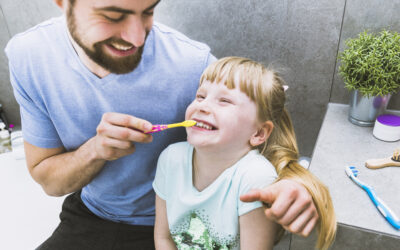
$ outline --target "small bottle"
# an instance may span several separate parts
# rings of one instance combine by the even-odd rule
[[[4,123],[6,128],[8,128],[9,124],[8,125],[8,121],[3,110],[3,107],[1,103],[0,104],[0,122]]]
[[[17,131],[12,131],[10,136],[11,140],[12,151],[15,159],[19,160],[20,159],[25,159],[24,146],[24,142],[22,132],[21,130],[15,130]]]
[[[12,151],[11,144],[11,140],[9,131],[6,129],[6,125],[2,122],[0,124],[0,153],[10,152]]]

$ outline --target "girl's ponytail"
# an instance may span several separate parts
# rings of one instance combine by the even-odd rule
[[[336,220],[333,206],[329,192],[326,186],[321,182],[311,173],[298,163],[298,153],[297,144],[294,131],[290,117],[286,109],[283,109],[280,119],[274,122],[275,127],[264,149],[263,155],[275,166],[279,177],[276,181],[283,179],[288,179],[293,180],[303,185],[308,191],[312,197],[318,213],[319,214],[318,231],[318,239],[316,247],[319,249],[327,249],[332,243],[335,237],[336,231]]]

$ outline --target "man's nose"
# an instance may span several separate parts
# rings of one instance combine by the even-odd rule
[[[135,47],[139,47],[143,45],[145,41],[146,37],[146,31],[145,24],[141,18],[135,15],[132,15],[124,26],[122,31],[121,32],[121,38],[126,41],[132,43]]]

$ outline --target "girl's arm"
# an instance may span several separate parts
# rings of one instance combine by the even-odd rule
[[[256,250],[260,249],[261,250],[272,250],[273,248],[276,232],[277,234],[278,225],[274,222],[266,218],[263,207],[260,207],[249,212],[239,217],[240,233],[240,249],[247,250],[247,249]]]
[[[167,215],[166,206],[166,202],[157,195],[156,196],[156,209],[155,226],[154,233],[155,245],[156,249],[160,249],[165,250],[173,249],[173,250],[177,249],[175,243],[174,243],[169,230]]]

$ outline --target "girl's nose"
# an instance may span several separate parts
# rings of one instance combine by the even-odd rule
[[[211,104],[209,100],[208,99],[204,99],[204,100],[200,102],[198,107],[200,112],[206,113],[210,113],[211,109]]]

